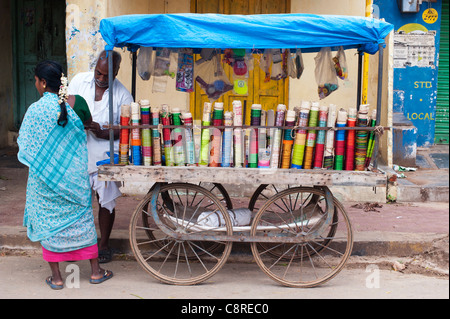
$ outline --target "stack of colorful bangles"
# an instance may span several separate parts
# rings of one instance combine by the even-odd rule
[[[147,99],[140,102],[122,106],[120,123],[121,127],[119,157],[119,165],[156,166],[192,166],[287,169],[323,169],[364,171],[369,167],[373,153],[375,137],[376,111],[372,111],[369,117],[369,105],[361,105],[358,111],[354,108],[338,110],[335,105],[323,106],[316,102],[302,102],[300,107],[290,110],[283,104],[278,105],[276,111],[271,110],[265,111],[261,104],[252,104],[250,112],[250,125],[244,125],[246,113],[241,101],[233,101],[231,111],[224,111],[224,104],[219,102],[211,103],[205,102],[202,120],[199,126],[195,126],[191,113],[182,111],[178,108],[170,108],[165,104],[160,107],[151,107]]]

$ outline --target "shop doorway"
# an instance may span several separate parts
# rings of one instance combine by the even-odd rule
[[[259,66],[258,61],[260,56],[254,54],[254,69],[249,71],[247,94],[240,95],[236,94],[232,91],[226,92],[217,102],[224,102],[224,111],[232,111],[232,101],[237,100],[246,101],[248,110],[249,110],[252,104],[261,104],[264,110],[275,109],[278,104],[287,104],[288,100],[288,94],[289,82],[288,78],[281,80],[273,80],[267,81],[266,76]],[[290,0],[191,0],[191,12],[196,13],[246,14],[261,14],[284,13],[290,13]],[[196,82],[195,92],[191,94],[190,104],[193,115],[196,120],[201,120],[204,102],[209,101],[208,97]],[[232,74],[233,70],[229,65],[225,64],[224,69],[229,79],[232,80]],[[250,116],[250,111],[248,112],[246,122],[248,125]]]
[[[19,0],[11,2],[12,6],[13,34],[14,87],[15,105],[14,124],[18,130],[28,107],[40,98],[35,88],[34,69],[38,62],[47,59],[53,60],[62,64],[64,69],[66,69],[66,48],[65,33],[66,1],[62,0],[48,0],[44,1],[34,0]]]

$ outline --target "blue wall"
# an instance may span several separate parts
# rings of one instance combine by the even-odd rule
[[[388,22],[394,24],[394,31],[397,31],[404,26],[408,24],[418,24],[429,31],[436,31],[435,42],[435,65],[428,67],[407,66],[404,68],[394,68],[394,112],[402,112],[407,118],[411,120],[418,130],[417,141],[417,146],[422,147],[430,147],[434,141],[437,89],[438,71],[437,65],[438,61],[441,14],[441,2],[449,0],[440,0],[430,5],[438,12],[438,19],[433,23],[428,23],[424,21],[423,16],[424,12],[428,10],[429,3],[424,1],[421,5],[419,13],[401,13],[396,0],[374,0],[374,15],[384,19]]]

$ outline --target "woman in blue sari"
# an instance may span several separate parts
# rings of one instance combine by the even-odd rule
[[[73,109],[75,106],[66,102],[78,100],[67,95],[67,80],[64,76],[62,68],[57,62],[45,61],[38,64],[35,71],[35,86],[42,98],[30,106],[26,113],[20,129],[18,141],[19,148],[18,159],[29,168],[24,223],[27,228],[27,235],[31,241],[42,243],[43,257],[49,264],[52,274],[45,282],[53,289],[63,289],[63,281],[59,268],[60,261],[90,260],[91,268],[90,283],[100,283],[112,277],[112,272],[99,268],[97,238],[91,203],[91,192],[87,165],[88,161],[86,138],[83,122]]]

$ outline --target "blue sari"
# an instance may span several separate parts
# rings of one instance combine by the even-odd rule
[[[97,243],[97,239],[91,203],[92,199],[87,165],[88,159],[86,140],[86,135],[83,124],[71,107],[67,104],[68,122],[65,127],[59,126],[57,122],[60,112],[57,95],[45,92],[41,99],[29,107],[22,123],[18,140],[19,149],[18,160],[29,167],[29,171],[24,219],[24,225],[27,229],[28,238],[34,242],[40,242],[45,249],[54,252],[68,252],[91,246]]]

